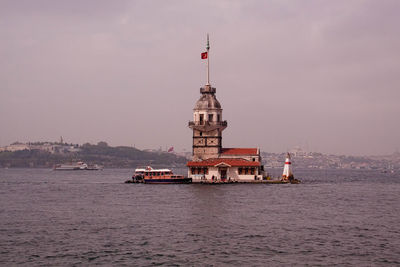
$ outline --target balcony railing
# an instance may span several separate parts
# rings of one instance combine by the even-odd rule
[[[206,121],[189,121],[189,126],[227,126],[227,121],[214,122],[213,120],[212,122]]]
[[[207,88],[207,86],[205,87],[200,88],[200,93],[212,93],[212,94],[216,93],[216,88],[208,86]]]

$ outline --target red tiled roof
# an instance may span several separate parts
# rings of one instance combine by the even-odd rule
[[[191,161],[187,162],[187,166],[190,167],[206,167],[215,166],[221,164],[225,164],[230,166],[241,167],[256,167],[260,166],[260,162],[256,161],[250,161],[243,159],[236,159],[220,158],[216,158],[214,159],[209,159],[201,161]]]
[[[222,154],[225,155],[257,155],[258,149],[256,148],[222,148]]]

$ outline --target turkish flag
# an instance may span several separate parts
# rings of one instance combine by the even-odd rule
[[[207,59],[208,55],[208,53],[206,52],[202,53],[201,54],[201,59]]]

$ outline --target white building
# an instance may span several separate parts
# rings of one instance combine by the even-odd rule
[[[255,148],[223,148],[221,153],[215,158],[209,158],[205,160],[190,161],[186,164],[189,168],[187,176],[191,177],[193,182],[200,182],[206,180],[213,181],[245,181],[262,180],[264,172],[263,165],[261,165],[261,159],[259,149]]]
[[[15,143],[8,146],[4,147],[3,147],[2,151],[8,151],[12,152],[26,150],[30,150],[30,149],[29,145],[22,143]]]

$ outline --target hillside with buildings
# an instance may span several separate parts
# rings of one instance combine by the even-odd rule
[[[292,163],[295,168],[320,169],[353,169],[376,170],[380,170],[384,172],[400,171],[400,153],[394,153],[390,155],[382,156],[357,156],[335,155],[331,155],[315,152],[306,152],[299,150],[291,150]],[[286,153],[270,153],[262,152],[263,163],[265,164],[265,168],[282,168]]]
[[[28,167],[51,168],[56,164],[77,161],[83,161],[94,164],[100,164],[108,168],[133,168],[140,165],[167,166],[174,166],[185,167],[188,160],[193,155],[189,152],[176,153],[172,150],[152,149],[140,150],[136,148],[125,146],[111,147],[105,142],[100,142],[97,144],[91,144],[87,143],[82,145],[59,142],[32,142],[26,143],[16,142],[4,147],[0,147],[0,167],[16,168],[21,167]],[[306,152],[298,148],[289,151],[292,157],[292,163],[295,168],[318,169],[351,169],[380,170],[385,172],[400,171],[400,153],[397,152],[390,155],[382,156],[359,156],[331,155],[315,152]],[[262,161],[266,169],[273,168],[283,168],[286,153],[275,153],[261,152]]]
[[[186,162],[186,158],[175,154],[171,150],[170,152],[158,150],[140,150],[136,148],[124,146],[112,147],[105,142],[100,142],[96,145],[87,143],[82,145],[74,144],[69,144],[62,142],[44,142],[24,143],[16,142],[8,146],[0,148],[0,167],[13,168],[37,167],[42,168],[51,168],[56,164],[80,161],[83,161],[89,164],[100,164],[107,168],[133,168],[140,165],[165,166],[184,166]]]

